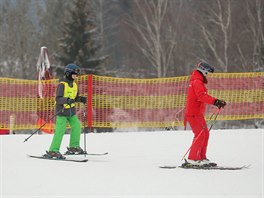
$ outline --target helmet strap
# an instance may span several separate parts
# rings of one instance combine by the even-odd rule
[[[65,73],[66,78],[70,81],[74,81],[74,79],[72,77],[73,73],[68,71]]]

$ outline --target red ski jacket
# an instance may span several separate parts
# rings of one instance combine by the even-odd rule
[[[199,71],[195,70],[194,70],[191,76],[188,88],[186,105],[185,118],[184,124],[186,127],[186,117],[191,116],[203,116],[205,111],[205,103],[210,104],[214,104],[216,98],[213,97],[208,95],[206,86],[205,88],[206,80],[203,76]]]

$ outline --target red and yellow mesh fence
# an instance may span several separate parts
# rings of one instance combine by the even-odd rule
[[[88,75],[79,77],[77,83],[79,85],[80,95],[88,96],[88,102],[86,106],[79,104],[77,106],[77,114],[84,125],[91,127],[103,127],[118,128],[141,127],[148,128],[178,126],[182,126],[185,108],[186,94],[188,86],[189,76],[169,78],[143,79],[137,79],[106,77],[93,75]],[[54,127],[55,118],[51,119],[56,113],[54,104],[56,88],[59,80],[36,81],[0,78],[0,129],[11,129],[15,130],[26,129],[36,129],[45,124],[43,129],[51,133]],[[210,75],[207,87],[210,94],[217,98],[225,100],[228,104],[218,117],[219,120],[235,120],[264,118],[264,72],[256,72],[254,73],[218,73]],[[215,106],[208,106],[206,113],[207,119],[214,110]],[[83,111],[87,112],[86,117],[83,117]],[[39,94],[40,89],[42,92],[40,99]]]

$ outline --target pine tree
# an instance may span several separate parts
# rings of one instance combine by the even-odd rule
[[[83,69],[84,69],[86,74],[98,74],[100,65],[105,59],[105,57],[96,58],[97,51],[101,48],[98,44],[100,42],[96,40],[96,27],[94,21],[94,17],[90,7],[90,1],[86,0],[75,0],[71,3],[73,3],[72,9],[70,9],[68,19],[64,22],[63,33],[64,37],[60,38],[59,42],[60,52],[56,56],[63,65],[64,66],[70,63],[74,63],[78,65]],[[57,74],[62,73],[64,68],[57,68]]]

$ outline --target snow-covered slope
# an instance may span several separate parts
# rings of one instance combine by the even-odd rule
[[[20,135],[0,136],[0,171],[1,177],[0,198],[34,198],[57,198],[116,197],[120,198],[129,197],[189,197],[208,197],[212,198],[227,197],[260,198],[264,196],[263,190],[264,186],[263,179],[263,151],[264,133],[263,129],[255,130],[212,130],[208,150],[208,158],[220,165],[234,166],[251,165],[249,169],[234,171],[170,169],[159,169],[159,165],[174,165],[181,164],[181,158],[189,147],[193,136],[191,131],[183,131],[143,132],[87,134],[87,150],[91,153],[110,152],[105,156],[86,156],[90,160],[86,163],[79,163],[43,160],[28,158],[26,154],[43,154],[48,148],[52,139],[52,135],[35,135],[27,143],[23,142],[29,135]],[[69,135],[65,135],[61,149],[63,153],[69,141]]]

